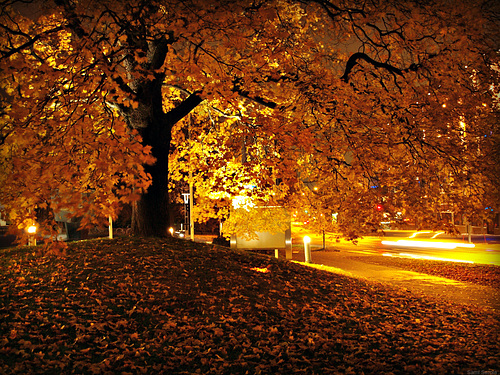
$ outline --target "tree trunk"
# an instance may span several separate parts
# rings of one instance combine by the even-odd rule
[[[151,166],[145,166],[146,172],[150,174],[152,178],[152,183],[146,193],[142,194],[140,200],[133,205],[132,216],[132,229],[134,234],[146,236],[163,236],[167,235],[169,226],[171,225],[169,211],[168,178],[168,159],[170,144],[170,132],[168,129],[168,136],[163,137],[159,136],[155,139],[154,135],[148,133],[158,134],[158,131],[152,131],[151,127],[147,127],[142,133],[145,144],[152,146],[152,151],[153,155],[156,159],[156,163]]]
[[[137,129],[142,138],[143,144],[151,146],[152,155],[157,159],[153,165],[144,165],[145,170],[152,177],[152,183],[148,189],[133,206],[132,213],[132,230],[134,234],[145,236],[166,236],[170,225],[169,210],[168,181],[168,162],[172,128],[173,124],[163,110],[162,105],[162,76],[157,79],[136,84],[134,89],[137,93],[138,106],[129,113],[128,120],[131,127]]]
[[[143,139],[143,144],[152,146],[152,154],[156,159],[155,165],[145,166],[145,171],[151,175],[152,184],[148,189],[133,206],[132,213],[132,230],[134,234],[145,236],[166,236],[171,225],[168,188],[168,164],[172,127],[185,116],[203,100],[195,94],[191,95],[182,103],[168,113],[164,113],[162,107],[161,82],[156,85],[151,84],[143,89],[140,105],[129,117],[130,124],[139,131]]]

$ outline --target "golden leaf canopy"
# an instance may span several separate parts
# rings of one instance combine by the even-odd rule
[[[166,205],[143,202],[167,202],[167,175],[173,190],[188,180],[196,186],[198,220],[229,215],[232,200],[242,197],[258,205],[284,206],[299,217],[307,217],[317,228],[349,234],[377,229],[381,221],[404,217],[420,226],[438,226],[441,211],[451,211],[483,220],[499,211],[498,122],[498,13],[484,11],[489,0],[457,1],[451,9],[447,0],[417,3],[376,0],[362,2],[346,0],[301,2],[292,0],[244,1],[102,1],[78,2],[59,0],[53,4],[36,2],[31,10],[15,2],[1,11],[0,66],[0,202],[12,221],[20,227],[43,211],[68,210],[85,225],[95,225],[110,216],[115,217],[123,205],[138,202],[138,216],[165,217]],[[162,220],[155,233],[164,233],[167,220]],[[142,220],[142,229],[152,223]],[[373,208],[383,203],[383,211]]]

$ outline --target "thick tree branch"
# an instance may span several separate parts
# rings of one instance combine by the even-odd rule
[[[171,32],[168,39],[164,36],[158,40],[152,43],[150,47],[151,50],[149,58],[149,66],[151,70],[155,70],[161,68],[163,65],[168,52],[168,46],[172,44],[176,40]]]
[[[376,61],[364,53],[358,52],[352,55],[348,60],[346,64],[346,68],[344,74],[341,78],[346,84],[349,80],[349,75],[354,67],[360,59],[365,61],[369,63],[375,67],[385,69],[392,73],[402,76],[403,75],[403,71],[389,64]]]
[[[263,106],[267,107],[271,109],[275,109],[277,105],[276,103],[263,98],[258,96],[254,96],[252,97],[248,91],[244,90],[237,90],[238,94],[242,97],[244,98],[252,101]]]
[[[203,101],[203,98],[196,93],[193,93],[187,98],[179,105],[171,110],[165,114],[165,119],[167,124],[171,128],[179,121],[186,116],[196,107]]]

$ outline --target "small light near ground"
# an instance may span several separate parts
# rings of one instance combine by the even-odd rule
[[[171,226],[168,230],[171,235],[172,236],[173,236],[174,230],[173,226],[172,228]]]
[[[304,236],[303,240],[304,244],[304,250],[305,262],[307,263],[311,263],[311,244],[310,246],[311,238],[308,236]]]

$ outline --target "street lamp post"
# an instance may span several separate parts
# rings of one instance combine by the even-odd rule
[[[189,222],[190,234],[190,238],[194,243],[194,228],[193,209],[194,199],[193,195],[193,190],[192,173],[191,168],[190,166],[189,173]]]
[[[187,193],[183,193],[184,209],[185,214],[184,217],[184,224],[186,228],[189,225],[190,221],[189,217],[190,215],[189,208],[190,210],[190,194],[189,192]],[[183,230],[184,229],[181,223],[181,230]]]

